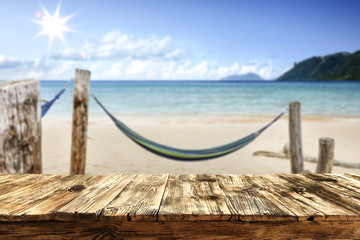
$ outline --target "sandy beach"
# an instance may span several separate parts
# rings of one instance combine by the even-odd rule
[[[288,159],[271,158],[251,155],[256,151],[263,150],[277,152],[281,152],[284,146],[288,141],[288,118],[284,117],[246,147],[227,156],[212,160],[196,162],[185,162],[170,160],[157,156],[141,148],[130,140],[121,132],[115,126],[108,118],[89,118],[87,159],[86,168],[86,174],[131,173],[176,173],[180,174],[199,173],[267,174],[284,173],[290,173],[290,163]],[[251,118],[235,117],[220,118],[212,117],[202,118],[168,117],[163,118],[137,117],[126,117],[122,119],[129,126],[142,135],[157,142],[180,148],[194,149],[211,147],[223,144],[240,138],[259,129],[272,119],[270,118],[256,117]],[[340,161],[358,163],[360,162],[360,118],[305,118],[302,122],[302,132],[304,156],[317,157],[318,153],[318,138],[323,137],[331,137],[335,139],[335,159]],[[56,119],[52,118],[44,118],[42,124],[42,138],[43,172],[51,174],[69,174],[70,162],[71,130],[71,118]],[[360,169],[347,168],[334,166],[333,173],[360,172]],[[305,169],[314,172],[316,167],[314,163],[305,162]]]

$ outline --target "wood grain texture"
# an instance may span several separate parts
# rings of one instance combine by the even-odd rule
[[[75,199],[94,184],[101,180],[101,176],[96,176],[84,175],[86,176],[72,177],[62,178],[58,185],[54,187],[52,191],[48,190],[48,194],[43,194],[39,199],[28,204],[24,204],[19,208],[14,209],[12,213],[11,213],[15,220],[28,221],[49,220],[53,220],[57,219],[57,214],[62,207]]]
[[[334,143],[335,145],[334,139],[330,138],[320,138],[319,141],[319,155],[316,169],[316,173],[331,173],[334,157]]]
[[[226,197],[219,185],[215,175],[210,174],[188,175],[173,175],[172,173],[169,177],[159,212],[158,217],[159,221],[178,221],[227,220],[231,219],[233,214],[237,214],[235,209],[230,210],[227,205]]]
[[[276,197],[270,191],[266,191],[252,180],[253,176],[251,175],[217,175],[221,187],[227,198],[229,205],[238,212],[236,220],[243,221],[279,221],[283,220],[290,221],[296,221],[296,216],[279,202]]]
[[[65,205],[61,208],[56,211],[55,215],[55,219],[63,221],[76,220],[98,220],[99,216],[109,204],[113,201],[116,196],[120,194],[123,190],[136,175],[132,175],[115,174],[111,175],[107,175],[103,176],[95,183],[86,188],[77,198]]]
[[[41,119],[40,96],[40,84],[38,80],[20,80],[18,81],[8,81],[0,83],[0,168],[0,172],[17,173],[42,173],[41,146]]]
[[[263,191],[271,192],[269,198],[275,198],[279,202],[278,204],[284,206],[295,215],[298,221],[322,221],[326,220],[326,216],[315,207],[312,205],[312,201],[304,196],[305,188],[301,185],[295,187],[291,185],[289,185],[287,181],[280,177],[284,175],[257,175],[250,179]]]
[[[26,187],[18,189],[16,192],[12,192],[9,194],[3,195],[1,200],[2,206],[0,210],[0,219],[14,220],[18,220],[22,221],[27,219],[31,219],[37,215],[41,215],[41,216],[46,218],[46,214],[41,213],[27,216],[26,214],[26,210],[35,206],[41,203],[49,198],[56,192],[62,189],[73,185],[73,181],[78,179],[72,177],[68,175],[55,175],[53,176],[49,176],[40,180],[33,184],[27,185]],[[49,210],[51,211],[53,206],[49,205]],[[39,218],[42,220],[45,218]]]
[[[88,122],[88,115],[90,83],[90,71],[78,69],[76,69],[75,72],[74,94],[73,103],[72,133],[71,157],[70,174],[85,174],[86,158],[87,134]]]
[[[302,140],[301,131],[301,107],[300,102],[290,102],[289,107],[289,127],[290,149],[291,171],[291,173],[299,173],[303,172],[304,168],[303,163]]]
[[[101,175],[51,175],[29,174],[0,174],[0,239],[121,239],[125,238],[166,239],[254,239],[360,239],[360,174],[289,174],[267,175],[200,174],[190,175],[125,175],[121,174]]]
[[[168,178],[167,173],[162,175],[138,175],[130,181],[130,183],[105,207],[100,219],[118,221],[157,221],[157,214],[159,210]]]
[[[201,240],[206,239],[272,239],[276,240],[299,239],[360,239],[360,222],[355,221],[327,222],[311,222],[307,221],[301,222],[292,221],[288,222],[240,222],[236,221],[192,222],[123,222],[119,223],[99,222],[65,222],[47,221],[45,222],[32,222],[0,223],[0,238],[5,240],[20,239],[24,240],[41,239],[45,240],[52,239],[128,239],[197,239]]]
[[[31,191],[35,189],[39,188],[44,184],[50,180],[53,180],[62,176],[58,175],[49,175],[27,174],[16,174],[14,175],[8,175],[12,177],[7,180],[7,181],[2,184],[1,183],[0,194],[0,201],[9,197],[18,198],[20,197],[22,192],[26,193],[27,191]]]
[[[305,198],[303,201],[325,215],[327,221],[335,221],[358,220],[360,215],[359,216],[357,208],[359,203],[355,204],[348,205],[348,201],[330,188],[326,187],[325,183],[331,184],[335,186],[337,180],[336,177],[331,176],[324,176],[316,174],[312,174],[300,175],[301,174],[292,175],[282,175],[279,177],[286,181],[286,185],[291,188],[302,188],[303,190],[301,195]],[[315,214],[313,219],[317,221],[317,217]]]

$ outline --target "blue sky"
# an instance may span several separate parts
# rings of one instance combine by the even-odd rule
[[[293,1],[278,0],[266,1],[195,0],[126,0],[108,1],[90,0],[61,0],[60,5],[60,17],[76,14],[64,24],[75,31],[63,33],[65,43],[56,37],[49,46],[49,37],[45,35],[34,38],[42,30],[42,26],[30,20],[41,20],[44,15],[41,5],[45,7],[50,14],[54,14],[59,3],[59,0],[13,0],[0,2],[0,79],[4,80],[25,78],[52,79],[68,79],[73,76],[75,68],[91,69],[92,79],[103,80],[119,79],[132,80],[174,79],[179,80],[197,79],[211,80],[234,74],[256,73],[266,79],[273,79],[290,69],[294,63],[312,56],[319,56],[342,51],[353,52],[360,49],[360,1],[341,0]]]

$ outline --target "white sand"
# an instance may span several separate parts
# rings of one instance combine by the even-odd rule
[[[290,160],[264,157],[252,156],[253,152],[260,150],[276,151],[280,152],[288,139],[288,119],[284,117],[248,146],[222,158],[197,162],[185,162],[170,160],[157,156],[141,148],[130,140],[107,118],[89,119],[88,144],[86,170],[86,174],[127,173],[177,173],[181,174],[194,173],[233,173],[237,174],[250,173],[259,174],[290,173]],[[220,118],[206,118],[202,119],[169,117],[160,119],[145,118],[139,119],[129,118],[121,119],[136,131],[142,135],[160,143],[181,148],[206,148],[220,145],[235,140],[259,129],[272,119],[246,119],[233,117],[224,119]],[[303,119],[302,130],[304,156],[318,157],[318,138],[323,137],[331,137],[335,139],[335,159],[348,162],[360,162],[360,119],[341,119],[330,118],[326,119]],[[43,121],[43,136],[42,140],[43,158],[43,173],[68,174],[70,168],[71,118],[58,120],[45,117]],[[360,169],[343,168],[334,166],[333,173],[360,172]],[[305,162],[305,169],[315,172],[315,164]]]

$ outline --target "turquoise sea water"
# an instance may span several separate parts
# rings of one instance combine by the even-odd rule
[[[197,117],[214,116],[273,116],[286,110],[290,101],[301,101],[303,116],[316,117],[360,117],[360,82],[253,82],[186,81],[91,81],[90,91],[113,113],[117,116],[193,116]],[[47,116],[57,117],[66,115],[71,116],[72,106],[72,84],[67,90],[48,112]],[[41,81],[41,99],[50,100],[65,85],[67,81]],[[102,111],[91,98],[89,114],[96,116],[105,116]]]

